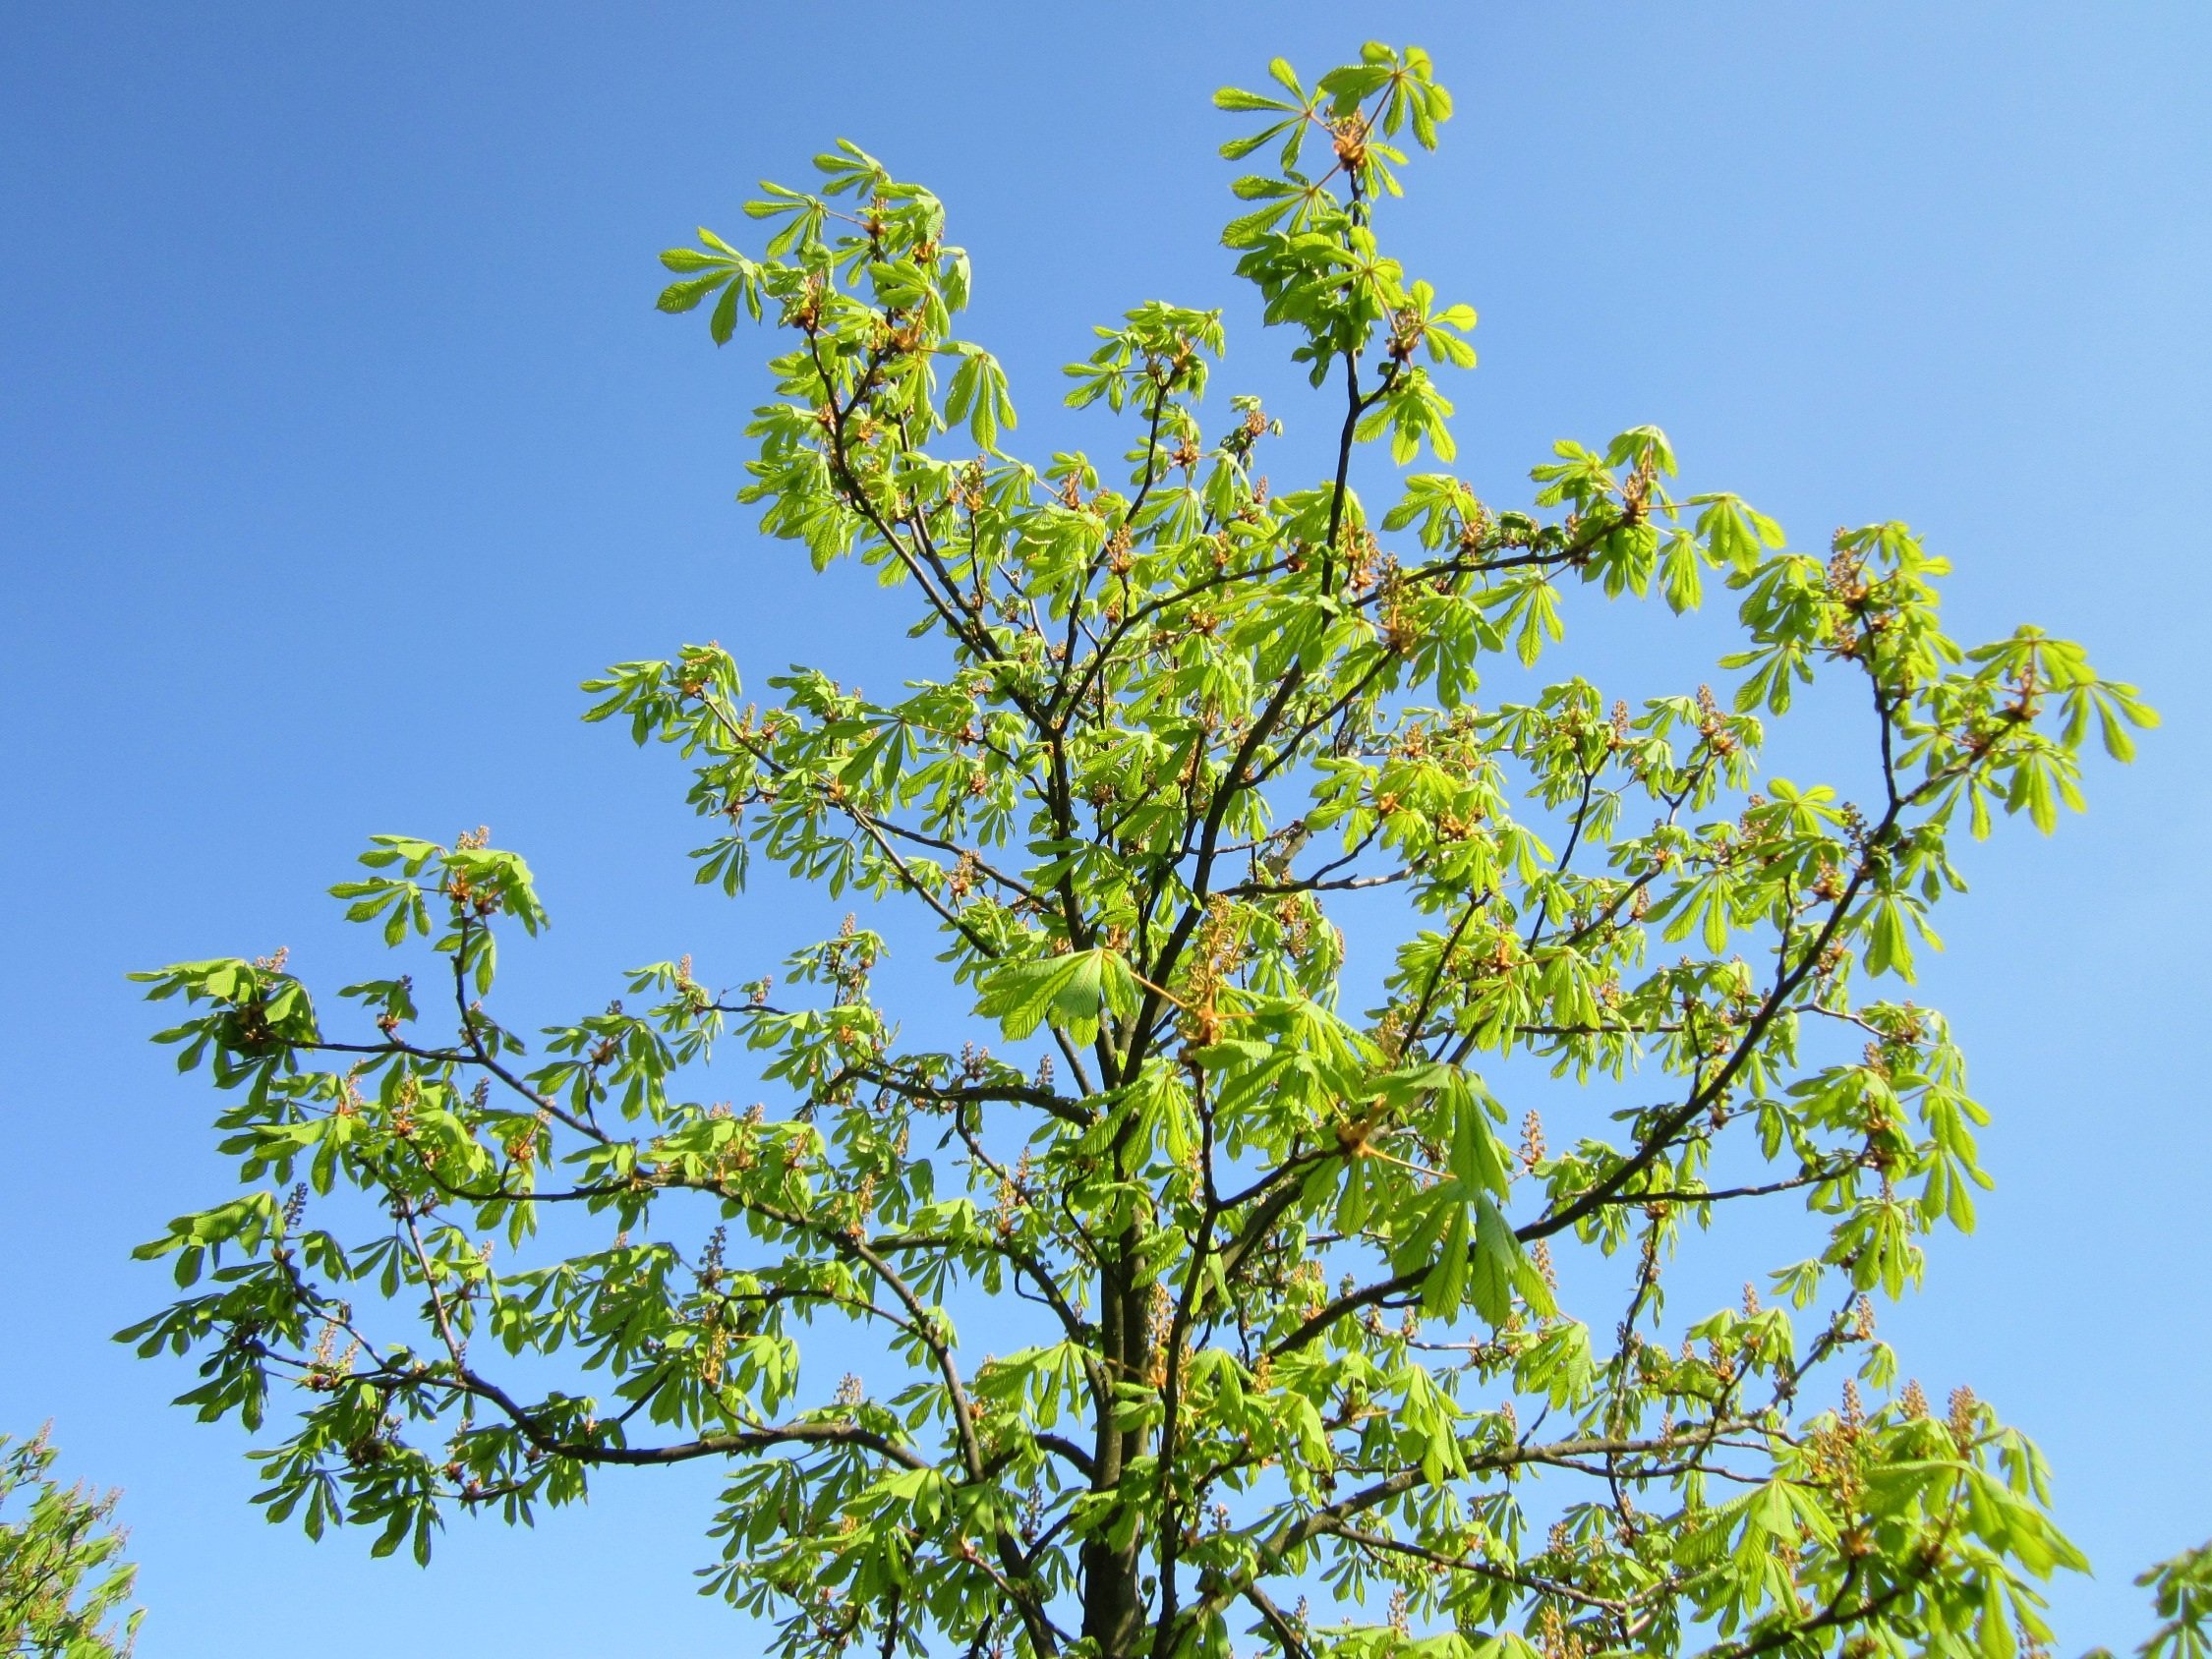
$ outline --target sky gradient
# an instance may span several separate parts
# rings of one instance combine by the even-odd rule
[[[751,1648],[733,1614],[690,1596],[710,1492],[704,1473],[638,1472],[529,1534],[459,1525],[428,1573],[260,1523],[242,1438],[166,1405],[190,1376],[106,1340],[164,1300],[166,1275],[126,1258],[170,1216],[226,1195],[203,1082],[177,1079],[123,973],[176,959],[288,947],[323,987],[371,959],[321,896],[372,830],[445,836],[483,821],[533,861],[557,927],[513,972],[519,1007],[588,1009],[631,963],[697,950],[744,979],[845,908],[770,878],[734,906],[692,886],[682,855],[697,840],[675,768],[577,719],[576,682],[603,664],[717,637],[756,680],[795,659],[889,682],[903,641],[857,572],[817,579],[731,502],[765,342],[655,315],[656,253],[704,222],[741,240],[740,200],[843,135],[940,193],[977,272],[965,332],[1007,363],[1029,454],[1119,437],[1058,411],[1058,366],[1087,350],[1089,327],[1149,297],[1231,311],[1221,393],[1256,386],[1298,433],[1304,405],[1215,240],[1231,209],[1212,87],[1257,82],[1271,53],[1317,71],[1371,34],[1427,46],[1459,103],[1439,155],[1415,162],[1394,244],[1410,270],[1479,308],[1482,368],[1456,385],[1462,469],[1500,505],[1554,439],[1664,426],[1691,486],[1735,489],[1816,546],[1834,524],[1901,517],[1954,560],[1953,631],[1979,639],[2034,619],[2142,688],[2167,718],[2131,770],[2091,766],[2091,812],[2046,842],[2020,825],[1971,852],[1924,996],[1952,1015],[1995,1121],[1979,1233],[1934,1244],[1928,1287],[1883,1322],[1932,1395],[1964,1380],[2038,1440],[2057,1467],[2059,1516],[2099,1569],[2054,1592],[2065,1650],[2133,1641],[2150,1624],[2132,1573],[2212,1531],[2204,1380],[2212,1368],[2212,1131],[2203,1105],[2208,565],[2203,544],[2212,280],[2212,11],[2196,5],[1426,5],[1166,6],[7,6],[0,63],[0,692],[10,749],[1,962],[0,1430],[53,1420],[69,1472],[125,1488],[153,1659],[313,1637],[321,1659],[427,1651],[701,1655]],[[1707,660],[1722,633],[1700,624],[1648,645],[1651,612],[1608,617],[1578,600],[1600,683]]]

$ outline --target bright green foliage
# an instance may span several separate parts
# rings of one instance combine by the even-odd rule
[[[2152,1589],[2154,1611],[2164,1623],[2137,1650],[2143,1659],[2212,1659],[2212,1542],[2164,1561],[2140,1575],[2134,1582]],[[2097,1649],[2087,1659],[2110,1659],[2109,1650]]]
[[[267,1433],[265,1505],[317,1533],[343,1518],[420,1556],[452,1510],[526,1517],[609,1465],[713,1459],[727,1481],[709,1588],[775,1624],[777,1652],[1518,1656],[1620,1652],[2010,1654],[2044,1640],[2037,1581],[2081,1560],[2048,1520],[2037,1454],[1966,1392],[1934,1415],[1873,1333],[1872,1303],[1918,1282],[1929,1230],[1972,1225],[1981,1109],[1941,1015],[1906,999],[1959,834],[2079,804],[2077,757],[2091,730],[2121,759],[2149,711],[2036,629],[1970,650],[1942,631],[1938,558],[1898,524],[1841,532],[1817,555],[1729,493],[1682,494],[1660,431],[1556,446],[1528,508],[1493,507],[1453,475],[1443,375],[1470,366],[1473,318],[1382,252],[1377,211],[1452,107],[1424,54],[1373,47],[1310,87],[1278,61],[1269,92],[1219,95],[1262,124],[1225,152],[1267,156],[1225,239],[1318,393],[1334,466],[1314,484],[1271,494],[1263,457],[1280,425],[1251,397],[1201,408],[1225,343],[1220,314],[1144,304],[1068,373],[1124,460],[1015,458],[1016,409],[998,360],[952,333],[970,282],[937,200],[847,143],[821,157],[818,195],[767,186],[759,258],[705,231],[660,304],[773,328],[778,400],[755,412],[747,499],[772,536],[875,568],[944,667],[881,701],[808,668],[750,700],[720,648],[611,669],[589,714],[691,757],[703,881],[738,889],[754,856],[939,930],[949,1005],[894,1011],[871,989],[884,939],[861,924],[727,992],[688,958],[634,970],[623,1001],[529,1043],[490,1005],[495,935],[542,920],[519,858],[380,836],[343,897],[432,972],[349,987],[327,1014],[279,961],[187,963],[144,977],[190,1011],[163,1039],[212,1065],[246,1195],[177,1222],[145,1254],[174,1256],[185,1298],[127,1337],[203,1359],[191,1405]],[[1520,684],[1565,632],[1569,603],[1651,596],[1687,610],[1715,584],[1735,595],[1743,633],[1728,687],[1624,701],[1578,677],[1485,705],[1483,675]],[[1665,1269],[1719,1210],[1765,1201],[1809,1215],[1816,1253],[1659,1341]],[[1867,733],[1847,785],[1796,783],[1761,772],[1766,726],[1816,677],[1843,682]],[[756,1056],[784,1104],[732,1113],[699,1072],[717,1044]],[[1357,904],[1395,953],[1363,969],[1381,1004],[1346,1007],[1338,913]],[[801,1364],[809,1328],[840,1323],[877,1358],[834,1387]],[[962,1006],[975,1022],[960,1052],[910,1047],[902,1017],[944,1024]]]
[[[121,1560],[125,1537],[111,1525],[117,1495],[94,1496],[81,1486],[63,1487],[50,1476],[55,1454],[44,1432],[25,1443],[0,1434],[0,1654],[27,1659],[98,1659],[130,1652],[141,1613],[125,1610],[137,1569]]]

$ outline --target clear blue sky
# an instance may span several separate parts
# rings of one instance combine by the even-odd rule
[[[577,721],[574,682],[604,662],[719,637],[758,675],[800,658],[866,676],[889,647],[852,582],[813,583],[730,502],[759,351],[653,314],[654,253],[704,221],[734,233],[749,186],[844,134],[941,192],[979,275],[972,327],[1013,369],[1027,438],[1108,444],[1050,418],[1057,365],[1084,350],[1088,326],[1146,297],[1242,308],[1213,235],[1229,209],[1207,92],[1280,53],[1318,68],[1373,32],[1430,47],[1460,103],[1443,154],[1413,171],[1407,262],[1481,309],[1482,369],[1462,386],[1462,456],[1493,499],[1557,437],[1666,426],[1694,485],[1737,489],[1817,545],[1833,524],[1901,516],[1953,557],[1960,632],[2043,621],[2145,688],[2168,717],[2131,772],[2097,769],[2089,817],[1977,851],[1928,989],[1968,1042],[2000,1184],[1974,1239],[1938,1245],[1928,1289],[1885,1322],[1931,1392],[1967,1380],[2052,1454],[2062,1517],[2101,1569],[2057,1596],[2067,1649],[2142,1633],[2136,1569],[2212,1531],[2206,993],[2208,279],[2212,279],[2212,10],[2195,4],[1213,5],[35,6],[15,0],[0,54],[0,675],[7,723],[0,1028],[0,1427],[54,1419],[72,1470],[126,1487],[155,1658],[308,1639],[324,1659],[395,1652],[724,1654],[750,1645],[728,1612],[689,1596],[707,1500],[699,1480],[642,1473],[526,1536],[461,1526],[428,1573],[260,1524],[239,1438],[163,1404],[188,1379],[105,1341],[161,1299],[165,1279],[125,1259],[167,1216],[221,1194],[203,1089],[170,1073],[121,974],[178,957],[290,947],[324,984],[357,959],[319,894],[372,830],[445,835],[483,820],[538,866],[558,924],[519,986],[550,1014],[593,1005],[618,967],[694,948],[749,973],[826,908],[775,885],[733,908],[691,887],[680,855],[693,839],[672,770]],[[1286,386],[1271,342],[1233,312],[1229,386]]]

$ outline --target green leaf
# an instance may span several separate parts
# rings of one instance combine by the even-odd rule
[[[1212,94],[1215,107],[1228,111],[1282,111],[1297,107],[1272,98],[1234,88],[1224,87]]]
[[[1010,963],[986,974],[975,1009],[980,1016],[997,1020],[1007,1040],[1019,1041],[1047,1025],[1066,1034],[1074,1043],[1086,1044],[1097,1034],[1101,1020],[1109,1015],[1125,1017],[1135,1010],[1135,982],[1126,961],[1115,952],[1101,947],[1034,960]]]

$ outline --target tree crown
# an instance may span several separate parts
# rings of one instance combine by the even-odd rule
[[[1473,312],[1406,274],[1377,238],[1411,146],[1431,147],[1452,104],[1424,53],[1373,45],[1310,86],[1278,59],[1268,90],[1216,96],[1257,124],[1223,153],[1261,159],[1223,237],[1322,401],[1334,469],[1310,486],[1273,493],[1260,465],[1281,425],[1251,396],[1206,415],[1222,314],[1142,304],[1070,369],[1069,404],[1117,417],[1130,441],[1121,473],[1077,452],[1020,461],[1008,375],[955,329],[971,278],[937,199],[841,140],[810,192],[764,185],[758,257],[712,233],[668,254],[664,311],[705,310],[717,344],[750,316],[782,341],[743,491],[771,536],[876,568],[944,666],[885,701],[796,667],[752,702],[718,646],[609,669],[589,713],[691,758],[701,880],[738,890],[756,854],[833,892],[920,907],[976,1024],[964,1048],[910,1047],[872,986],[886,939],[857,920],[767,976],[722,989],[688,956],[629,973],[626,998],[528,1042],[490,1007],[499,938],[545,924],[527,865],[478,832],[448,844],[378,834],[339,898],[433,969],[345,987],[332,1022],[279,958],[183,963],[141,977],[194,1011],[162,1036],[229,1095],[218,1121],[247,1190],[155,1239],[189,1293],[125,1337],[204,1359],[188,1403],[262,1431],[272,1386],[290,1393],[259,1501],[316,1533],[347,1519],[423,1558],[444,1514],[570,1502],[602,1467],[712,1459],[728,1469],[707,1587],[774,1623],[782,1653],[1227,1654],[1241,1631],[1287,1655],[1889,1650],[2008,1654],[2046,1640],[2035,1582],[2081,1558],[2050,1522],[2035,1450],[1964,1391],[1940,1411],[1895,1378],[1869,1302],[1917,1283],[1929,1229],[1972,1226],[1979,1108],[1942,1015],[1903,997],[1935,904],[1959,887],[1950,839],[2012,813],[2053,829],[2091,732],[2120,760],[2150,711],[2036,628],[1968,650],[1942,629],[1939,558],[1897,523],[1841,531],[1816,555],[1730,493],[1677,493],[1673,451],[1654,427],[1554,449],[1525,509],[1488,504],[1444,468],[1454,458],[1442,374],[1473,366]],[[1576,676],[1484,708],[1484,672],[1540,666],[1577,590],[1693,608],[1714,581],[1737,596],[1733,685],[1626,702]],[[1820,1247],[1730,1306],[1662,1329],[1665,1267],[1719,1209],[1770,1201],[1811,1214]],[[1763,772],[1765,729],[1817,675],[1855,682],[1870,735],[1856,795]],[[741,1113],[687,1098],[717,1046],[748,1050],[788,1106]],[[884,1373],[826,1387],[800,1364],[803,1330],[834,1321],[875,1347]],[[1379,1005],[1348,1009],[1342,909],[1398,936],[1368,971]],[[1352,486],[1373,445],[1388,452],[1378,512]],[[1816,1406],[1816,1372],[1856,1372]]]
[[[130,1653],[142,1613],[128,1608],[137,1569],[122,1558],[126,1535],[112,1524],[118,1494],[96,1495],[81,1485],[64,1486],[51,1475],[56,1453],[44,1429],[29,1441],[0,1436],[0,1651],[14,1659],[105,1659]]]

